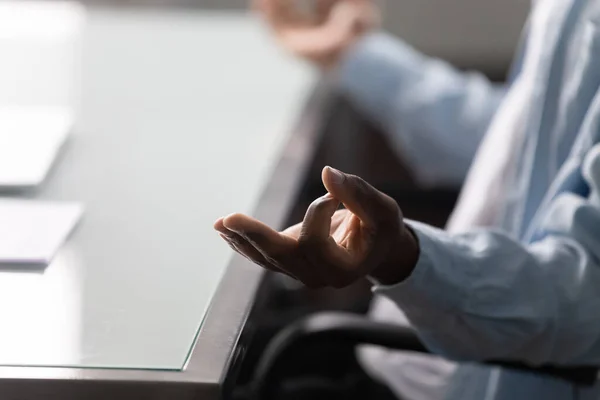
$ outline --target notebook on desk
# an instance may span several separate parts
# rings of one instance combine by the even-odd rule
[[[65,241],[81,217],[83,210],[82,205],[77,203],[59,203],[0,198],[0,271],[7,268],[12,269],[21,267],[26,268],[42,268],[50,264],[53,258]]]

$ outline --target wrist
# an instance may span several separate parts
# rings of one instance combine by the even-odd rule
[[[392,244],[389,255],[385,261],[371,272],[370,277],[377,281],[379,284],[389,286],[400,283],[409,277],[412,273],[417,264],[420,253],[420,248],[417,236],[409,226],[403,224],[403,231],[396,242]]]

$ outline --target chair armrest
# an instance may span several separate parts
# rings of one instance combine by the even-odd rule
[[[272,397],[269,386],[276,378],[278,364],[288,352],[301,342],[305,343],[311,341],[331,341],[336,343],[377,345],[392,349],[428,353],[427,349],[421,342],[412,328],[385,323],[375,322],[363,316],[354,314],[338,312],[323,312],[308,316],[288,326],[273,338],[263,353],[255,370],[252,388],[252,399],[268,400]]]
[[[271,398],[269,386],[276,377],[278,362],[298,343],[312,340],[327,341],[332,341],[336,343],[363,344],[382,346],[392,350],[400,350],[424,353],[429,353],[418,337],[415,330],[409,327],[373,321],[364,316],[338,312],[323,312],[306,317],[284,328],[269,344],[263,354],[255,370],[252,392],[255,399],[266,400]],[[532,367],[519,362],[507,361],[490,361],[483,364],[522,371],[530,373],[541,374],[565,380],[578,385],[589,386],[596,382],[598,373],[597,367],[590,366],[574,367],[558,367],[550,366]]]

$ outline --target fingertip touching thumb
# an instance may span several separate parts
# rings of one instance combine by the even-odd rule
[[[352,175],[348,175],[334,168],[329,167],[325,167],[322,174],[323,182],[327,190],[333,197],[342,202],[347,209],[358,217],[362,221],[370,225],[374,222],[370,215],[370,211],[364,185],[358,185],[363,182],[359,177]]]
[[[359,217],[360,220],[369,225],[375,225],[388,218],[397,210],[397,205],[394,200],[379,191],[359,177],[352,175],[348,175],[340,171],[330,167],[325,167],[322,172],[322,180],[328,192],[335,198],[344,204],[347,209]]]
[[[343,203],[346,208],[356,215],[362,220],[370,219],[367,215],[365,208],[365,197],[362,192],[362,188],[357,187],[361,179],[353,175],[348,175],[334,168],[327,166],[322,170],[322,180],[324,185],[327,190],[334,198]]]

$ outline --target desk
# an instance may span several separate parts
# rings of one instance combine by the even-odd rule
[[[263,273],[235,256],[211,229],[216,217],[234,211],[250,212],[274,225],[282,225],[296,193],[314,145],[315,131],[310,109],[302,126],[292,129],[314,80],[311,72],[279,53],[257,21],[243,14],[90,8],[87,13],[82,35],[81,86],[77,98],[77,120],[75,130],[44,186],[18,195],[36,199],[83,202],[86,208],[83,220],[51,265],[42,273],[0,272],[0,392],[3,399],[137,398],[218,399],[227,372],[239,354],[238,340]]]

